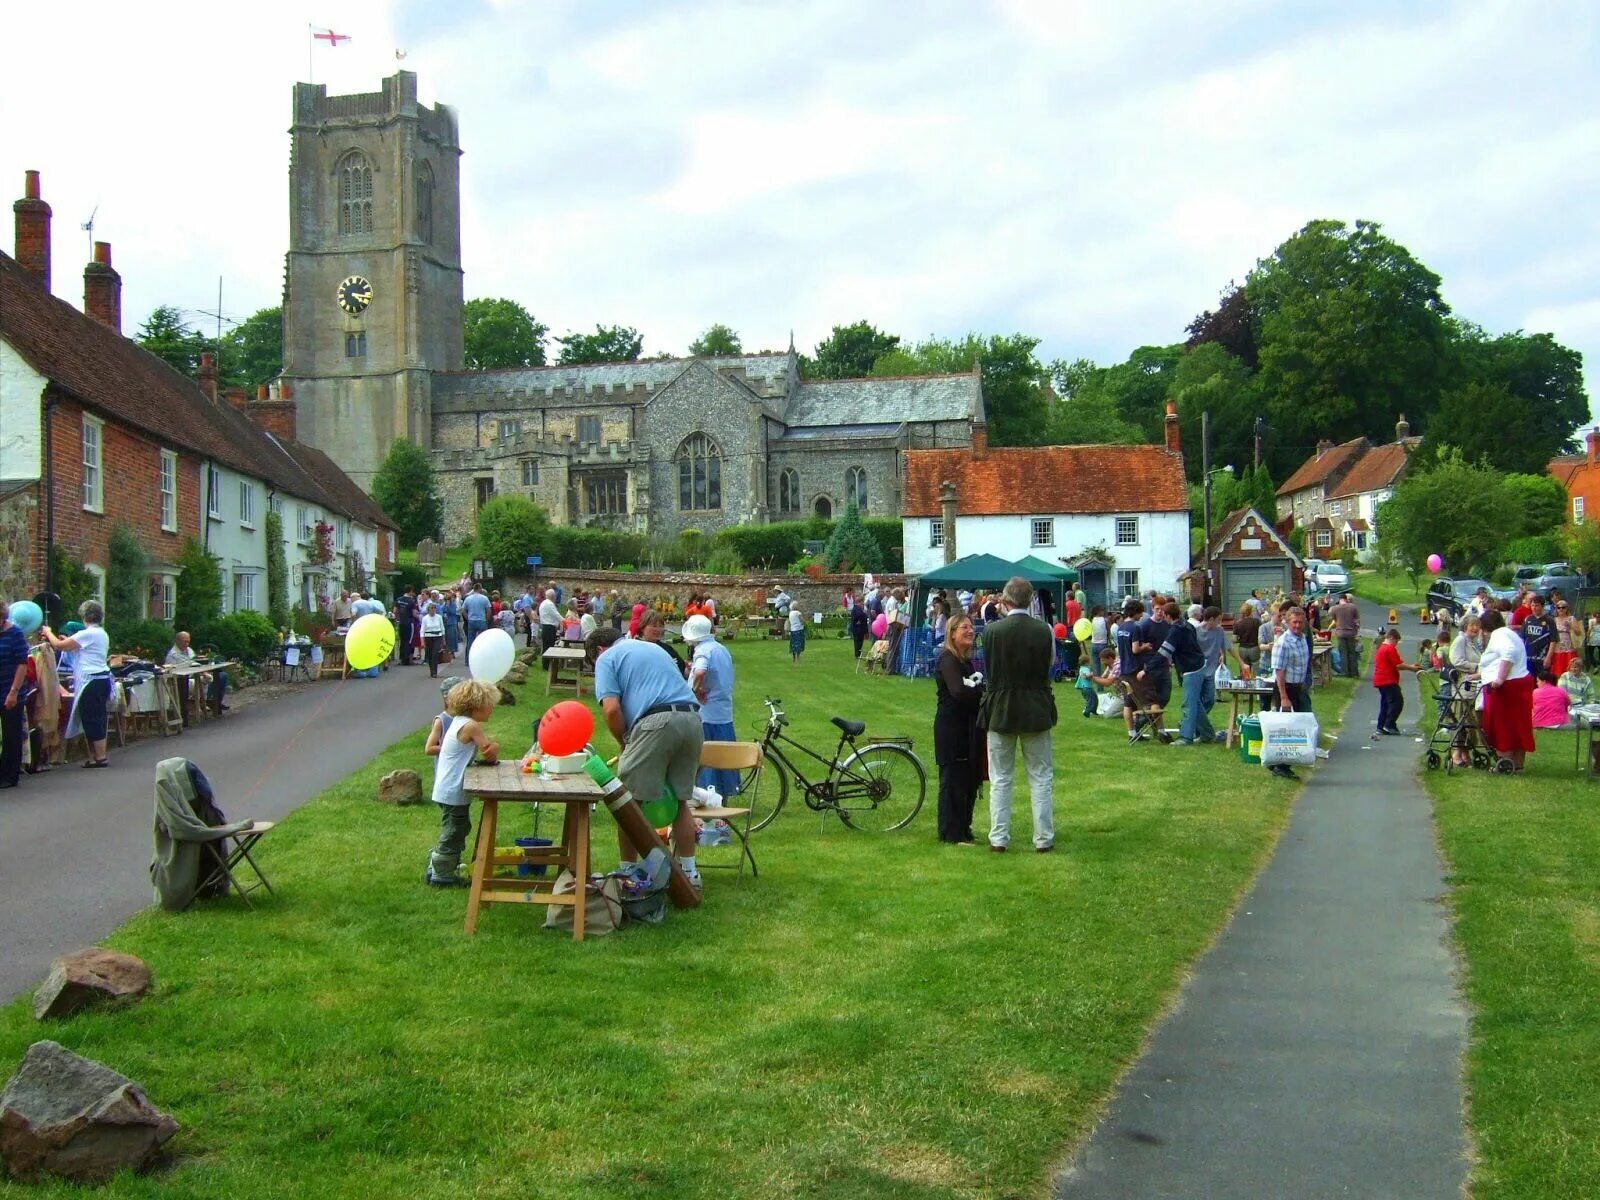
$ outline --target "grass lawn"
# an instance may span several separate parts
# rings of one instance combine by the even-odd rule
[[[1600,784],[1590,783],[1573,766],[1573,732],[1540,731],[1525,774],[1513,777],[1424,771],[1451,880],[1456,939],[1466,960],[1465,991],[1473,1012],[1467,1064],[1469,1111],[1477,1151],[1471,1189],[1476,1200],[1527,1200],[1600,1195],[1600,961]]]
[[[1405,573],[1383,574],[1371,569],[1358,569],[1351,572],[1351,590],[1361,598],[1383,605],[1419,605],[1423,602],[1426,590],[1426,581],[1422,580],[1419,585],[1414,585]]]
[[[434,569],[430,582],[437,584],[454,584],[465,573],[469,571],[475,551],[471,544],[442,550],[440,557],[441,561]],[[401,564],[413,565],[417,563],[416,551],[412,549],[398,551],[398,559]]]
[[[48,1036],[130,1075],[183,1124],[172,1171],[114,1182],[102,1195],[251,1198],[439,1195],[517,1198],[744,1197],[914,1198],[1042,1196],[1197,955],[1205,948],[1275,842],[1295,789],[1217,747],[1126,746],[1120,722],[1081,719],[1076,695],[1063,686],[1056,746],[1057,853],[1031,854],[1025,795],[1009,855],[936,843],[931,682],[855,676],[845,641],[818,637],[794,668],[781,641],[737,643],[738,727],[753,728],[765,693],[784,697],[796,737],[830,751],[831,714],[864,718],[870,732],[913,734],[930,772],[927,805],[909,830],[884,836],[852,832],[791,800],[785,814],[755,838],[760,880],[710,873],[702,908],[581,944],[539,927],[544,910],[489,905],[474,939],[462,935],[465,893],[424,888],[421,874],[438,826],[433,806],[389,811],[371,800],[378,775],[402,765],[428,770],[419,731],[295,813],[264,844],[263,862],[279,892],[251,913],[226,900],[183,915],[147,911],[106,940],[149,961],[157,984],[140,1005],[40,1028],[21,999],[0,1012],[0,1061],[9,1069],[33,1040]],[[493,723],[505,747],[520,753],[545,699],[533,685]],[[1351,691],[1344,680],[1319,692],[1319,715],[1331,728]],[[600,813],[595,830],[601,863],[615,858],[610,820]],[[502,814],[502,842],[527,831],[528,816]],[[0,1187],[0,1195],[62,1195],[71,1189]]]

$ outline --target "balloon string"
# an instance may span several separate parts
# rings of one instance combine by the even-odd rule
[[[272,772],[288,751],[305,731],[320,715],[323,709],[339,694],[346,682],[345,678],[341,678],[335,687],[317,707],[307,719],[305,723],[288,738],[254,783],[248,788],[241,799],[241,803],[248,800]]]

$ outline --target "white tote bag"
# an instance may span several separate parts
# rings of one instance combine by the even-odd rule
[[[1296,765],[1309,766],[1315,763],[1320,729],[1313,713],[1262,712],[1258,716],[1262,732],[1261,761],[1264,766],[1283,765]]]

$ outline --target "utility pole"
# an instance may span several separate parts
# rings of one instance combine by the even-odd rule
[[[1202,547],[1203,601],[1208,603],[1211,598],[1211,574],[1209,549],[1212,527],[1211,496],[1211,476],[1209,434],[1209,412],[1203,410],[1201,428],[1203,485],[1203,529],[1204,535]]]
[[[1258,415],[1254,424],[1254,468],[1259,471],[1261,465],[1262,449],[1266,431],[1266,423],[1264,417]]]

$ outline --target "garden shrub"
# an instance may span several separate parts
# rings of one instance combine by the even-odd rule
[[[51,547],[51,575],[55,592],[62,598],[62,612],[60,623],[77,618],[79,606],[86,600],[96,597],[98,593],[98,582],[94,574],[83,565],[70,557],[59,543]]]
[[[807,539],[805,522],[785,522],[765,525],[732,526],[721,530],[716,536],[716,542],[736,556],[744,568],[763,569],[780,568],[800,557]]]
[[[255,611],[243,610],[215,620],[204,631],[203,635],[196,634],[197,643],[213,645],[223,658],[254,664],[273,656],[278,646],[279,634],[268,617]]]
[[[142,620],[148,579],[149,555],[134,533],[125,525],[118,524],[111,532],[108,542],[108,565],[105,581],[105,613],[107,628],[114,621],[128,622]]]
[[[197,637],[198,631],[215,623],[222,614],[221,558],[209,553],[196,539],[188,538],[178,558],[182,571],[177,580],[174,613],[174,628],[191,631]]]
[[[112,653],[129,654],[160,662],[174,643],[175,633],[173,627],[161,621],[135,618],[115,621],[107,620],[105,626]]]
[[[1540,565],[1561,560],[1563,555],[1562,547],[1556,536],[1538,535],[1510,539],[1504,545],[1503,560],[1512,566],[1523,565]]]
[[[883,569],[884,556],[882,548],[863,523],[854,505],[850,503],[843,518],[839,521],[824,550],[823,557],[828,572],[877,572]]]

